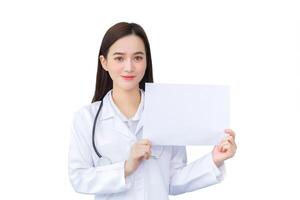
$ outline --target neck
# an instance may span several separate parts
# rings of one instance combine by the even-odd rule
[[[130,108],[137,109],[139,105],[141,100],[141,96],[139,87],[136,88],[131,90],[123,90],[117,87],[113,87],[112,93],[112,97],[115,104],[120,108],[128,107]]]

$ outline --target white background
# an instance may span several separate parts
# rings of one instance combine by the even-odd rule
[[[300,5],[295,1],[267,1],[263,0],[241,1],[159,1],[65,1],[18,0],[20,1],[0,1],[0,135],[0,199],[93,199],[93,196],[79,194],[73,191],[68,179],[67,162],[71,118],[75,110],[91,102],[94,90],[98,52],[103,35],[108,28],[119,21],[135,22],[141,24],[147,33],[151,45],[155,82],[171,83],[228,84],[232,86],[231,105],[231,127],[237,134],[238,151],[235,157],[227,162],[227,177],[222,183],[190,193],[169,198],[173,200],[192,199],[244,199],[271,198],[299,199],[300,159],[299,135],[300,131],[300,83],[299,79],[300,53]],[[212,148],[188,147],[189,162],[197,159]]]

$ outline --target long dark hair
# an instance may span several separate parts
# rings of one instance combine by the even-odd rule
[[[119,39],[125,36],[133,34],[139,36],[143,40],[145,48],[146,54],[146,70],[144,76],[140,82],[139,87],[145,91],[145,82],[153,82],[152,62],[151,58],[150,45],[148,39],[144,30],[141,26],[135,23],[119,22],[108,29],[103,38],[99,52],[98,59],[98,65],[96,79],[95,91],[94,96],[92,100],[92,103],[96,101],[102,100],[108,91],[112,89],[113,85],[112,80],[107,71],[104,70],[99,58],[102,54],[107,60],[107,56],[109,49],[112,45],[115,42]]]

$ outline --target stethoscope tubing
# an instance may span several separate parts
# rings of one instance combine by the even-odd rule
[[[92,134],[92,142],[94,150],[98,157],[100,158],[102,157],[100,153],[98,151],[95,144],[95,133],[97,122],[98,116],[101,110],[103,103],[103,99],[100,103],[98,110],[94,119]]]

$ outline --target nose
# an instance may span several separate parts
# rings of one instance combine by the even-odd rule
[[[129,58],[124,64],[125,65],[124,68],[125,73],[126,72],[130,72],[134,71],[134,67],[133,64]]]

